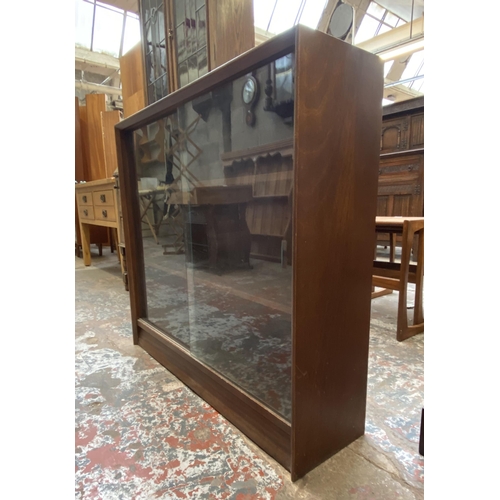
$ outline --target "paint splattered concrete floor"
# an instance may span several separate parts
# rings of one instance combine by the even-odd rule
[[[129,297],[123,286],[117,257],[106,248],[102,257],[92,248],[92,266],[85,267],[81,259],[75,258],[76,305],[75,404],[75,499],[232,499],[236,500],[265,499],[357,499],[361,500],[424,499],[424,459],[418,453],[420,414],[423,405],[423,366],[424,334],[400,343],[395,340],[397,293],[372,301],[367,413],[365,435],[295,483],[290,482],[289,473],[261,450],[132,341]]]

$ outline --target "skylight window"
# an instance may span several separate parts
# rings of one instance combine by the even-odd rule
[[[325,0],[254,0],[254,25],[259,28],[273,35],[279,34],[297,24],[302,24],[315,29],[316,28],[326,4]]]
[[[405,80],[415,78],[415,79],[407,83],[403,84],[409,88],[423,93],[424,78],[418,78],[424,75],[424,50],[420,51],[412,54],[403,73],[402,72],[401,80]]]
[[[139,19],[137,15],[116,7],[93,0],[75,0],[75,45],[96,52],[106,53],[115,57],[120,57],[131,48],[140,41],[140,32]]]
[[[356,45],[376,36],[389,31],[394,28],[406,23],[407,22],[379,5],[375,2],[371,2],[365,14],[355,37]]]

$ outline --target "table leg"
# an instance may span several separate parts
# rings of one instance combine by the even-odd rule
[[[422,228],[419,232],[417,256],[417,269],[415,289],[415,297],[414,320],[414,325],[423,324],[424,320],[423,311],[423,286],[424,264],[424,229]]]
[[[391,233],[389,234],[390,240],[390,254],[389,258],[390,262],[395,262],[395,258],[396,238],[396,233]]]
[[[90,225],[80,223],[80,228],[82,244],[83,260],[85,266],[91,266],[90,240]]]
[[[410,222],[405,220],[403,226],[400,273],[399,284],[399,297],[398,304],[397,327],[397,340],[401,341],[406,339],[408,334],[407,292],[408,286],[408,280],[410,256],[413,239],[414,234]]]

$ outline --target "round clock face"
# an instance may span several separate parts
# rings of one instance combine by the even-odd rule
[[[254,80],[250,78],[244,83],[242,95],[244,103],[246,104],[250,104],[254,98],[255,97],[256,89],[256,85]]]

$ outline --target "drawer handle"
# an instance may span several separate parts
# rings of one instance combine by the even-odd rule
[[[101,202],[105,203],[106,201],[106,197],[103,193],[101,196],[100,194],[100,198]]]
[[[87,196],[84,195],[82,198],[83,202],[86,203],[87,201]]]
[[[102,210],[102,213],[103,217],[107,217],[107,210]]]
[[[85,209],[83,212],[85,216],[88,216],[88,210]]]

